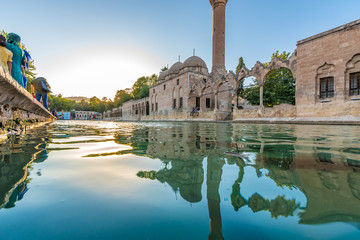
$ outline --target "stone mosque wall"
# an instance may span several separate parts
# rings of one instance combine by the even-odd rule
[[[347,116],[360,117],[360,107],[359,76],[355,74],[360,72],[360,20],[353,22],[298,42],[297,47],[296,97],[297,116],[302,117],[304,116],[309,117],[315,116],[320,117]],[[357,77],[357,81],[353,79],[349,79]],[[326,92],[325,86],[328,88]],[[323,84],[323,89],[320,88]]]

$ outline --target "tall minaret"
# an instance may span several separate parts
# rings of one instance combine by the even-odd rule
[[[213,60],[212,73],[216,70],[226,70],[225,65],[225,19],[226,5],[228,1],[229,0],[210,0],[210,2],[213,8]]]

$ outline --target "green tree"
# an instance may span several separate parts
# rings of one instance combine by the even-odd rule
[[[168,68],[167,66],[163,66],[165,67],[161,68],[161,72],[163,72],[169,69]]]
[[[241,68],[245,67],[245,64],[242,56],[241,58],[240,56],[238,66],[236,68],[236,74],[238,75],[240,72]],[[237,90],[237,96],[241,96],[240,95],[243,90],[243,81],[241,81]]]
[[[132,97],[135,99],[140,99],[149,96],[149,88],[155,84],[156,84],[157,80],[157,76],[158,75],[154,74],[150,76],[144,76],[137,79],[137,80],[132,87]]]
[[[50,108],[53,109],[55,108],[58,111],[68,111],[73,110],[76,104],[75,101],[70,100],[63,98],[61,94],[57,95],[54,95],[50,94],[49,97]]]
[[[123,106],[122,105],[123,103],[132,99],[132,97],[130,93],[128,92],[131,92],[131,89],[126,89],[124,90],[117,90],[116,95],[115,93],[114,101],[115,107]]]
[[[272,69],[269,73],[265,80],[263,97],[264,101],[264,106],[272,107],[272,106],[283,103],[295,104],[295,80],[292,73],[289,69],[282,68],[280,69]],[[256,86],[241,91],[240,96],[245,99],[246,99],[253,105],[260,105],[260,88],[256,81]],[[278,50],[272,55],[272,59],[276,57],[280,58],[285,61],[289,59],[290,53],[286,53],[285,51],[280,54]],[[270,64],[268,63],[263,64],[267,66]]]
[[[241,58],[240,56],[239,61],[239,62],[236,68],[236,74],[238,75],[239,74],[242,67],[245,67],[245,64],[242,56]]]
[[[89,99],[91,100],[89,102],[91,110],[98,112],[104,112],[105,108],[105,104],[103,105],[102,106],[102,101],[98,98],[95,96]]]

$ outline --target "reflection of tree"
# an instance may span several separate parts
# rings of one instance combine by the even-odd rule
[[[130,145],[134,149],[123,151],[121,151],[121,154],[126,154],[131,153],[137,155],[142,156],[146,155],[147,147],[148,149],[149,140],[148,135],[149,137],[149,132],[148,128],[143,127],[145,128],[135,129],[133,131],[127,132],[120,132],[115,135],[115,142],[119,144]]]
[[[231,198],[231,202],[236,212],[242,207],[247,205],[255,213],[261,211],[269,211],[272,217],[276,219],[280,216],[286,217],[293,216],[295,210],[299,208],[300,204],[295,202],[295,199],[289,200],[282,196],[278,196],[273,200],[265,199],[257,193],[255,193],[251,196],[249,200],[246,200],[241,194],[240,189],[240,185],[243,179],[244,175],[244,167],[240,164],[244,162],[239,160],[237,165],[239,166],[239,175],[232,188]],[[258,177],[261,176],[260,171],[258,171]]]
[[[286,217],[290,216],[294,216],[293,215],[296,209],[298,209],[300,206],[301,205],[297,203],[296,204],[295,199],[289,200],[287,199],[283,196],[277,196],[276,199],[271,201],[269,211],[271,212],[271,216],[275,218],[276,219],[280,216]]]

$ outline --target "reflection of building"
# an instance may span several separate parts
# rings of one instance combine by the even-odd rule
[[[239,177],[232,186],[231,203],[236,211],[244,207],[248,207],[255,213],[266,210],[274,218],[294,216],[296,211],[300,206],[296,199],[290,199],[280,195],[270,199],[262,197],[261,192],[254,192],[250,197],[244,198],[241,193],[241,187],[247,165],[255,168],[259,178],[266,177],[272,179],[280,189],[285,188],[303,192],[307,199],[307,206],[301,210],[299,223],[306,224],[318,224],[336,222],[360,222],[360,170],[359,165],[360,159],[358,146],[347,143],[347,139],[340,139],[336,137],[336,132],[327,131],[328,135],[320,140],[312,131],[310,126],[295,125],[290,127],[286,126],[249,125],[209,124],[175,124],[166,131],[158,131],[156,127],[144,127],[124,136],[119,133],[118,142],[124,144],[131,144],[133,150],[125,152],[156,157],[165,163],[165,168],[158,171],[139,172],[139,177],[147,178],[166,182],[188,202],[198,202],[201,198],[201,185],[206,182],[207,186],[207,199],[211,224],[211,232],[209,237],[216,239],[222,239],[222,230],[219,188],[222,175],[223,164],[233,164],[239,168]],[[264,177],[260,171],[264,168],[269,172]],[[207,162],[206,173],[203,166],[205,158]],[[322,147],[324,142],[328,142],[326,148]],[[344,140],[348,148],[343,149]]]

